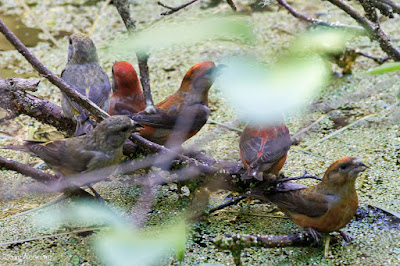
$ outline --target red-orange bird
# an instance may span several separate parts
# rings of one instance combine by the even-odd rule
[[[243,164],[247,171],[242,175],[241,179],[249,179],[253,177],[262,182],[264,173],[269,173],[277,175],[282,168],[286,160],[288,150],[289,150],[291,143],[289,131],[286,125],[283,123],[277,126],[259,127],[253,127],[247,126],[244,130],[240,138],[239,149],[240,147],[240,156]]]
[[[161,145],[165,145],[169,139],[172,140],[169,146],[173,146],[177,144],[181,144],[199,131],[207,121],[210,111],[208,107],[208,92],[214,81],[216,75],[218,71],[216,71],[225,65],[216,66],[212,61],[206,61],[195,65],[186,73],[180,87],[176,92],[159,103],[155,106],[157,112],[154,114],[148,114],[143,111],[129,116],[136,122],[140,124],[146,128],[139,133],[147,139]]]
[[[109,115],[128,115],[139,112],[145,109],[146,105],[145,100],[139,81],[136,71],[130,63],[125,61],[121,61],[119,62],[115,62],[112,68],[112,85],[113,93],[110,102]]]
[[[358,206],[358,199],[355,187],[355,181],[359,173],[363,171],[368,167],[365,164],[353,157],[346,157],[336,161],[327,169],[322,180],[319,184],[309,187],[303,187],[299,189],[282,191],[277,191],[265,193],[266,198],[274,203],[294,221],[298,225],[306,229],[317,239],[319,232],[326,233],[338,231],[348,242],[351,238],[339,230],[347,225],[354,216]]]

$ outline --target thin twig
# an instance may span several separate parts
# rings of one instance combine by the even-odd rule
[[[306,174],[308,173],[306,172],[302,175],[297,177],[287,178],[282,178],[277,180],[276,182],[281,183],[291,181],[304,179],[308,179],[308,178],[317,180],[321,181],[322,179],[321,177],[314,175],[310,174]]]
[[[208,215],[213,213],[217,211],[225,208],[230,206],[238,204],[238,203],[249,196],[246,195],[242,195],[235,199],[233,199],[212,209],[208,211],[207,212]]]
[[[355,53],[361,56],[371,59],[375,62],[379,64],[383,64],[384,63],[390,59],[392,59],[388,56],[380,58],[370,55],[363,52],[357,51],[355,51]]]
[[[219,126],[224,127],[228,129],[240,132],[243,132],[243,130],[236,127],[233,127],[229,125],[222,123],[219,122],[211,119],[209,119],[208,118],[207,123],[212,124],[218,125]]]
[[[99,11],[96,15],[96,17],[89,32],[88,31],[88,36],[91,36],[93,34],[98,22],[100,18],[101,14],[103,14],[105,9],[110,3],[113,0],[105,0],[103,4]]]
[[[75,230],[68,232],[61,233],[48,235],[43,236],[34,238],[25,239],[7,242],[0,243],[0,246],[12,245],[21,244],[28,242],[36,241],[44,239],[53,238],[66,235],[73,234],[77,234],[85,232],[90,232],[102,229],[107,227],[90,227],[92,228],[87,228],[83,229]]]
[[[313,128],[320,122],[326,118],[327,118],[330,116],[331,112],[328,113],[323,115],[322,115],[316,120],[308,126],[299,130],[291,137],[291,141],[292,145],[295,144],[299,143],[303,138],[303,137],[307,132]]]
[[[158,0],[157,4],[165,8],[166,8],[170,10],[162,13],[160,14],[163,16],[164,16],[172,14],[192,4],[198,1],[199,0],[193,0],[189,2],[177,7],[171,7],[164,4],[159,1]]]
[[[293,16],[299,19],[314,25],[324,26],[328,27],[339,28],[349,29],[355,31],[360,34],[365,34],[365,30],[363,28],[359,27],[345,25],[337,23],[333,24],[325,21],[309,17],[306,16],[300,13],[295,10],[284,0],[277,0],[277,2],[290,12]]]

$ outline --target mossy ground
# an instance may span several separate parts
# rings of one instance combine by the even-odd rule
[[[389,112],[385,109],[396,102],[400,74],[392,73],[378,76],[364,75],[364,71],[376,65],[366,58],[358,58],[354,68],[354,75],[332,79],[330,86],[325,87],[314,101],[319,101],[335,110],[330,117],[320,122],[299,145],[292,147],[284,171],[287,176],[297,176],[306,171],[321,175],[330,163],[345,156],[361,157],[371,168],[358,179],[357,189],[361,206],[372,205],[399,212],[399,163],[400,139],[399,126],[400,112],[397,106]],[[283,53],[297,33],[304,31],[307,26],[272,4],[272,12],[244,13],[253,24],[257,39],[255,47],[235,43],[207,41],[190,47],[175,47],[152,53],[149,62],[153,97],[156,103],[177,89],[185,72],[193,65],[203,60],[212,60],[218,63],[224,56],[235,54],[249,54],[267,62],[274,62],[279,54]],[[247,249],[243,255],[243,263],[248,264],[371,264],[400,264],[400,235],[397,227],[392,227],[384,221],[374,219],[373,215],[368,219],[353,221],[344,229],[356,238],[352,244],[346,244],[340,238],[331,248],[331,256],[324,258],[322,248],[311,247],[305,248]],[[68,41],[66,36],[74,32],[89,32],[104,2],[74,0],[46,1],[29,0],[30,14],[14,1],[2,0],[0,7],[0,13],[19,17],[25,24],[35,26],[34,17],[56,37],[59,47],[44,41],[30,49],[53,73],[60,73],[66,63]],[[207,221],[195,225],[189,238],[183,264],[217,263],[233,265],[232,255],[215,250],[208,240],[219,233],[268,234],[289,234],[299,230],[290,220],[271,214],[272,206],[255,202],[245,202],[212,215]],[[7,199],[0,202],[0,231],[0,242],[5,242],[74,230],[70,228],[56,230],[37,228],[32,223],[33,218],[41,211],[18,217],[9,218],[14,214],[37,207],[58,196],[47,194],[32,194],[18,188],[24,185],[34,183],[31,179],[9,171],[2,171],[0,179],[0,194]],[[71,234],[9,246],[0,246],[0,264],[101,264],[90,245],[95,235]],[[110,74],[113,61],[126,60],[137,66],[135,54],[121,55],[116,51],[105,53],[108,42],[124,36],[126,31],[115,8],[110,4],[103,9],[96,24],[92,37],[98,49],[101,65]],[[204,149],[208,155],[225,160],[239,161],[238,142],[240,133],[224,129],[208,123],[186,146],[196,145],[196,149]],[[138,29],[160,20],[176,20],[213,14],[228,14],[232,12],[225,2],[214,8],[202,10],[197,4],[170,17],[162,17],[158,15],[164,10],[153,1],[132,1],[132,15],[138,22]],[[159,224],[167,224],[181,214],[186,205],[178,197],[172,186],[158,187],[154,210],[149,217],[147,231]],[[106,198],[110,199],[110,206],[127,215],[140,194],[140,189],[114,179],[94,186]],[[325,1],[295,1],[294,8],[313,17],[318,13],[321,19],[354,24],[351,19]],[[8,70],[1,73],[2,78],[17,76],[38,76],[22,56],[13,50],[1,51],[0,67]],[[28,117],[22,116],[0,126],[2,144],[19,142],[27,137],[27,123],[33,120]],[[235,119],[235,114],[215,85],[210,92],[211,119],[228,124]],[[306,126],[324,113],[318,111],[286,116],[287,125],[292,133]],[[60,91],[42,78],[37,94],[60,105]],[[372,113],[376,115],[347,129],[310,149],[308,154],[298,152],[343,126]],[[376,44],[361,36],[349,45],[379,57],[384,55]],[[382,26],[388,34],[396,37],[399,19],[383,21]],[[229,193],[224,190],[212,194],[212,206],[220,204]],[[20,161],[24,158],[20,153],[2,150],[0,155]],[[41,131],[45,131],[49,138],[61,137],[54,129],[42,126]],[[67,201],[49,208],[56,208],[71,203]],[[169,1],[167,5],[178,5],[182,1]],[[234,1],[245,7],[248,1]],[[212,140],[207,140],[211,133],[215,135]],[[42,32],[39,37],[49,39]]]

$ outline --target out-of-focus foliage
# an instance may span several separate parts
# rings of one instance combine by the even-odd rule
[[[389,63],[383,64],[377,67],[372,69],[367,72],[369,74],[381,74],[394,71],[399,71],[400,69],[400,62],[392,62],[394,63]]]
[[[294,41],[290,47],[287,54],[282,57],[276,64],[267,67],[255,60],[245,59],[228,59],[227,62],[228,67],[221,76],[219,86],[225,93],[235,107],[241,120],[254,124],[266,124],[275,122],[281,119],[282,114],[289,112],[296,112],[309,102],[310,99],[318,93],[319,89],[329,81],[330,71],[327,66],[326,57],[331,54],[339,52],[343,50],[346,43],[352,35],[343,31],[325,30],[314,30],[303,35]]]
[[[101,204],[90,202],[81,202],[76,205],[59,209],[44,213],[37,218],[36,224],[41,227],[58,227],[66,225],[71,226],[82,226],[107,225],[108,228],[99,232],[93,242],[95,250],[100,259],[107,265],[155,265],[168,258],[175,252],[175,258],[181,262],[184,256],[186,241],[186,226],[184,222],[178,221],[172,226],[166,226],[155,228],[154,233],[145,233],[138,229],[134,228],[132,224],[126,219],[114,212],[106,206]]]
[[[241,17],[233,16],[228,17],[216,17],[204,18],[193,20],[174,22],[168,22],[158,23],[150,27],[136,33],[125,41],[117,40],[111,44],[110,51],[118,51],[119,54],[124,53],[130,54],[134,51],[140,51],[155,50],[173,46],[188,45],[192,45],[198,42],[207,40],[209,41],[214,40],[239,41],[249,43],[253,43],[255,40],[251,25],[247,20]]]

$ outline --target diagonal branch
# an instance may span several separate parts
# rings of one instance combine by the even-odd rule
[[[298,12],[284,0],[277,0],[277,2],[290,12],[293,16],[297,18],[313,25],[324,26],[326,27],[339,28],[349,29],[354,31],[360,34],[365,34],[365,30],[363,28],[359,27],[345,25],[337,23],[335,24],[331,23],[321,20],[309,17]]]
[[[352,17],[355,20],[368,32],[370,38],[376,40],[379,44],[382,50],[389,55],[392,59],[396,61],[400,61],[400,51],[393,46],[389,38],[383,31],[380,27],[378,23],[374,23],[369,20],[363,16],[355,9],[347,3],[341,0],[328,0],[328,1],[342,10]],[[277,1],[283,1],[279,0]]]

